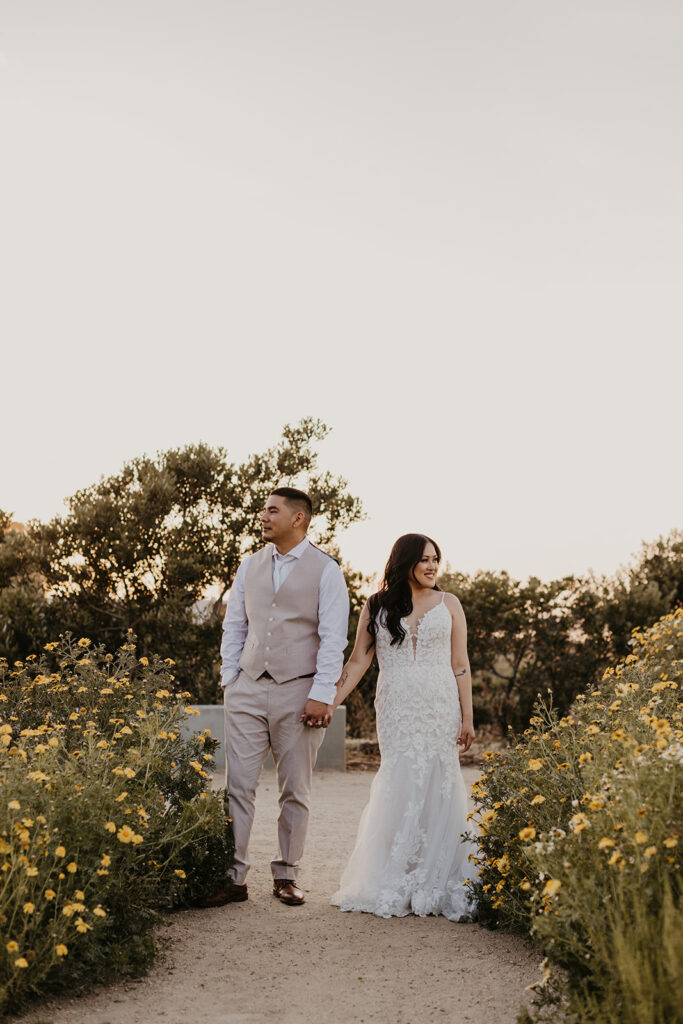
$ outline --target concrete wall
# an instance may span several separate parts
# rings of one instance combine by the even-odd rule
[[[316,769],[345,770],[345,752],[346,708],[342,705],[336,711],[330,725],[327,729],[317,758]],[[225,771],[223,705],[192,705],[200,714],[189,716],[182,725],[182,731],[186,735],[210,729],[213,737],[220,740],[220,745],[215,754],[216,772]],[[265,765],[266,769],[274,769],[272,755],[269,755]]]

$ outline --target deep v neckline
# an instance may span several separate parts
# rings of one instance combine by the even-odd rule
[[[433,612],[437,609],[444,606],[445,592],[440,601],[435,605],[424,613],[416,623],[414,630],[411,628],[407,617],[403,617],[401,621],[405,626],[411,641],[413,660],[416,661],[419,638],[419,631],[425,619]]]

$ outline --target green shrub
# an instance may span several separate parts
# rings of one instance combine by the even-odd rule
[[[113,655],[83,639],[76,642],[68,634],[39,657],[32,656],[12,668],[0,662],[0,1009],[16,1008],[32,994],[106,980],[120,973],[142,974],[154,958],[154,930],[161,909],[181,906],[197,899],[223,879],[230,863],[230,835],[221,798],[208,789],[216,741],[206,734],[183,739],[179,726],[189,712],[186,693],[175,693],[171,662],[135,658],[135,645],[130,641]]]
[[[559,718],[552,708],[540,706],[519,744],[508,753],[493,755],[476,789],[481,830],[478,880],[474,886],[485,922],[526,930],[540,943],[547,958],[535,1020],[601,1021],[623,1024],[669,1024],[680,1019],[681,993],[676,981],[681,949],[680,862],[678,851],[683,812],[680,783],[683,742],[680,685],[683,674],[683,610],[664,617],[648,631],[634,631],[631,654],[614,669],[608,669],[599,687],[577,698],[566,717]]]

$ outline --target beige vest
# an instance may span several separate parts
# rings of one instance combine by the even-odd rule
[[[245,579],[245,606],[248,623],[248,632],[240,661],[240,668],[253,678],[257,678],[266,671],[278,684],[302,676],[315,673],[320,639],[318,632],[318,602],[321,577],[330,557],[315,547],[309,545],[275,594],[272,580],[272,561],[273,545],[269,544],[251,557],[248,562]]]

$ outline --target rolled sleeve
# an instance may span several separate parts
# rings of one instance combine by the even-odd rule
[[[308,698],[329,705],[333,704],[336,696],[336,684],[340,677],[343,667],[343,656],[348,640],[349,600],[344,576],[338,564],[331,560],[329,565],[325,567],[320,583],[318,612],[320,645],[317,656],[315,677]]]
[[[240,671],[239,664],[248,631],[248,623],[245,606],[245,590],[244,583],[248,558],[240,564],[229,594],[228,602],[223,624],[223,630],[221,646],[221,686],[224,687],[237,677]]]

